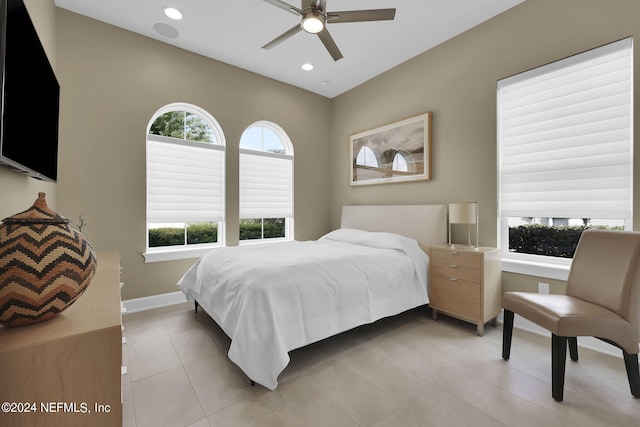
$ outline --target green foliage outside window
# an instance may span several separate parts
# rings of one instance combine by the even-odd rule
[[[185,228],[179,227],[163,227],[149,230],[149,247],[159,247],[166,246],[185,245]],[[199,223],[195,224],[188,224],[186,228],[186,244],[216,243],[218,240],[218,231],[217,224],[207,223]]]
[[[256,219],[244,219],[240,221],[240,231],[239,239],[242,240],[265,239],[274,238],[285,238],[285,218],[268,218],[262,219],[258,218]]]
[[[578,242],[583,231],[590,228],[616,230],[624,230],[623,226],[551,226],[536,224],[528,224],[509,228],[509,250],[512,252],[565,258],[573,258]]]
[[[197,115],[183,111],[171,111],[157,117],[151,126],[149,133],[151,134],[165,136],[199,142],[214,143],[216,142],[211,128],[203,118]]]

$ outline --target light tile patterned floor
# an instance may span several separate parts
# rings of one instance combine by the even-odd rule
[[[230,339],[201,310],[197,315],[189,303],[129,314],[124,317],[126,343],[123,355],[129,372],[124,378],[124,427],[293,426],[489,426],[639,426],[640,422],[640,400],[631,396],[622,359],[580,348],[580,362],[567,362],[564,403],[555,402],[551,396],[550,373],[550,339],[515,329],[510,362],[501,360],[501,327],[486,326],[484,338],[475,335],[475,326],[443,316],[433,322],[428,308],[421,308],[359,328],[292,352],[290,364],[280,377],[280,386],[273,392],[261,386],[250,387],[247,377],[226,357]]]

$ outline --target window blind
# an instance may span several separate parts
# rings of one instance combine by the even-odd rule
[[[176,141],[150,134],[147,143],[147,223],[170,223],[215,222],[224,220],[224,145],[198,143],[182,140]]]
[[[633,83],[632,54],[632,39],[625,39],[503,80],[498,82],[498,120],[499,208],[501,217],[611,218],[632,219],[632,87]]]
[[[239,194],[239,213],[241,219],[256,218],[288,218],[293,217],[293,156],[245,149],[240,149]]]

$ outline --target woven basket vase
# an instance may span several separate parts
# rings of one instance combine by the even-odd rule
[[[44,193],[39,193],[38,198],[30,209],[4,219],[0,229],[0,324],[11,326],[26,325],[50,319],[74,303],[82,294],[90,283],[95,273],[97,263],[94,249],[84,236],[69,225],[69,220],[52,211],[47,205]]]

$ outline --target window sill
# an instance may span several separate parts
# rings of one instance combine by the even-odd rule
[[[209,247],[191,248],[170,249],[153,251],[142,253],[145,259],[145,263],[187,259],[195,259],[203,256],[210,251],[224,246],[207,246]]]
[[[569,275],[570,265],[562,265],[547,263],[509,259],[502,258],[502,271],[540,277],[566,281]]]
[[[240,246],[259,245],[275,243],[288,242],[292,241],[292,239],[284,238],[271,238],[269,239],[254,239],[240,240],[239,243]]]
[[[195,248],[179,248],[161,249],[145,252],[142,254],[145,259],[145,263],[149,263],[167,261],[187,259],[196,259],[201,257],[213,250],[225,247],[225,246],[220,245],[218,246],[211,246]],[[270,240],[241,241],[240,245],[259,245],[273,243],[289,242],[293,240],[290,239],[274,239]]]

